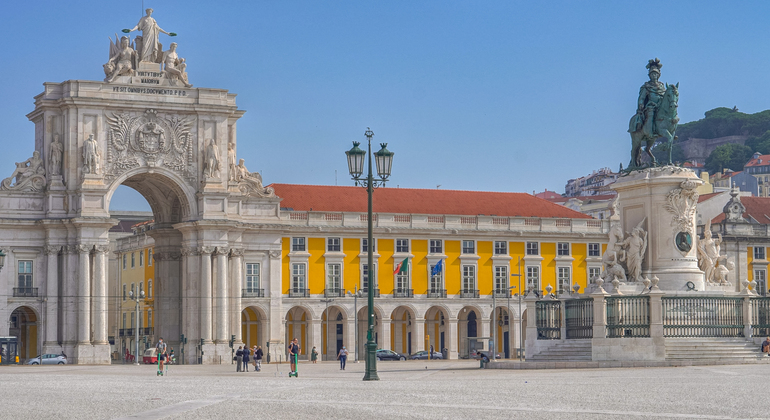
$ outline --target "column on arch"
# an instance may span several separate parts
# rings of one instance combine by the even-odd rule
[[[94,245],[80,244],[77,245],[78,259],[78,269],[77,306],[78,310],[77,329],[77,341],[79,345],[91,343],[90,335],[91,321],[90,315],[91,313],[91,279],[90,252]]]
[[[93,281],[94,287],[94,300],[93,305],[94,311],[93,315],[94,333],[94,344],[99,344],[101,345],[108,344],[108,332],[107,319],[108,313],[107,290],[107,254],[109,251],[109,245],[99,245],[95,247],[94,264],[94,277]]]
[[[391,338],[391,321],[390,317],[383,317],[379,320],[382,322],[382,332],[379,338],[379,347],[385,349],[392,349]],[[364,334],[358,338],[362,343],[366,343],[366,333],[364,328]],[[362,354],[366,353],[365,352],[365,347],[364,344],[359,345],[362,350]],[[399,352],[401,350],[393,350]]]
[[[455,318],[451,318],[447,317],[445,321],[449,325],[446,329],[445,346],[446,345],[449,353],[448,355],[449,359],[457,359],[459,350],[458,345],[458,320]]]
[[[244,250],[235,248],[230,251],[230,271],[232,280],[231,283],[231,291],[233,308],[230,312],[230,325],[234,335],[236,343],[244,343],[242,335],[242,312],[244,308],[242,306],[242,290],[246,288],[245,281],[243,274],[243,260]]]
[[[201,323],[200,330],[200,337],[206,345],[212,343],[212,269],[211,258],[212,248],[203,246],[198,249],[200,262],[200,279],[201,283],[199,300],[200,304],[200,319]]]
[[[425,337],[426,339],[425,330],[425,318],[418,318],[413,321],[415,326],[415,337],[412,337],[412,345],[414,348],[414,352],[416,352],[429,349],[424,346],[426,346]]]
[[[58,256],[62,246],[45,246],[45,252],[47,259],[47,265],[46,288],[45,295],[46,299],[45,328],[45,337],[44,348],[49,348],[58,344],[58,329],[59,321],[58,317],[59,303],[59,291],[58,287],[59,283],[59,271]]]
[[[228,334],[229,333],[228,324],[228,298],[229,294],[227,289],[228,281],[228,257],[229,249],[222,247],[218,247],[215,252],[216,266],[216,283],[217,287],[216,294],[217,311],[216,318],[216,343],[228,343],[230,338]]]

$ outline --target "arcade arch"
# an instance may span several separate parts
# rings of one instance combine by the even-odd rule
[[[9,323],[9,335],[17,338],[18,348],[18,354],[20,362],[36,357],[39,353],[39,318],[34,309],[28,306],[19,306],[11,312]]]
[[[421,340],[416,333],[416,316],[412,308],[405,306],[398,306],[391,312],[391,349],[397,353],[412,354],[419,346],[416,340]]]
[[[335,360],[336,356],[343,345],[347,347],[350,343],[347,342],[347,315],[341,307],[334,305],[325,309],[321,316],[322,326],[322,336],[320,353],[323,360]]]
[[[444,348],[449,348],[450,339],[448,338],[449,332],[449,316],[447,310],[442,306],[432,306],[425,312],[425,333],[428,342],[428,346],[433,346],[434,352],[442,353]]]
[[[267,335],[266,329],[268,320],[267,316],[262,309],[256,306],[249,306],[241,311],[241,335],[243,343],[249,348],[252,348],[256,345],[265,346]]]
[[[367,323],[368,311],[368,307],[366,305],[358,309],[357,322],[357,329],[358,333],[354,340],[358,344],[354,347],[359,361],[363,359],[366,349],[368,322]],[[374,309],[374,334],[373,339],[378,344],[378,348],[391,348],[386,343],[385,339],[390,339],[390,334],[386,337],[383,333],[382,313],[379,307],[375,304]]]
[[[293,306],[287,313],[285,319],[286,324],[285,333],[285,343],[289,343],[293,338],[297,338],[301,349],[299,360],[309,360],[310,349],[306,348],[311,344],[311,333],[310,329],[312,317],[309,309],[301,306]],[[278,353],[281,355],[286,355],[285,348]]]

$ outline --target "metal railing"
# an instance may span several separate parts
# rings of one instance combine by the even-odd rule
[[[375,288],[374,290],[373,288],[373,297],[377,298],[380,297],[380,292],[379,288]],[[368,296],[368,288],[363,288],[360,290],[364,295],[364,297]]]
[[[126,336],[133,337],[135,333],[135,332],[134,328],[127,328],[129,329],[125,329]]]
[[[38,287],[13,287],[13,297],[38,297]]]
[[[328,289],[324,289],[324,297],[344,297],[345,295],[345,290],[340,288],[326,288]]]
[[[396,298],[412,298],[414,297],[413,293],[413,289],[397,289],[393,290],[393,297]]]
[[[633,337],[650,337],[650,300],[649,296],[614,296],[606,298],[607,308],[607,315],[606,338]]]
[[[290,288],[289,291],[289,297],[292,298],[310,297],[309,289],[294,288]]]
[[[744,337],[743,298],[721,297],[662,297],[664,337]]]
[[[561,339],[561,301],[536,301],[536,316],[537,338],[539,340],[544,340]]]
[[[248,288],[246,289],[242,289],[242,298],[260,298],[265,297],[264,293],[264,289]]]
[[[571,299],[565,301],[565,312],[566,334],[566,339],[588,339],[593,338],[593,299],[588,298],[586,299]]]
[[[153,335],[154,333],[154,327],[149,327],[145,328],[140,328],[140,335]]]
[[[495,289],[494,288],[493,293],[496,298],[507,298],[511,296],[511,291],[507,289]]]
[[[467,289],[462,289],[460,295],[461,298],[479,298],[479,290]]]
[[[427,298],[446,298],[447,294],[446,289],[429,289],[427,292]]]
[[[119,329],[119,336],[126,336],[127,329],[123,328],[121,329]]]
[[[753,324],[751,325],[752,329],[752,337],[765,337],[770,336],[770,298],[766,297],[760,297],[758,298],[752,298],[750,301]]]

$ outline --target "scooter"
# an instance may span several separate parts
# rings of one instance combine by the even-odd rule
[[[164,373],[161,369],[161,359],[159,356],[157,359],[157,365],[158,369],[156,373],[156,376],[163,376],[164,374]],[[167,372],[167,364],[165,367],[165,368]]]
[[[294,361],[295,371],[289,373],[289,377],[298,377],[298,356],[299,355],[295,354],[292,356],[294,357]]]

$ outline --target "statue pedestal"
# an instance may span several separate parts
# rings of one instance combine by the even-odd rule
[[[697,194],[694,189],[703,182],[691,170],[672,166],[666,166],[635,171],[618,179],[611,187],[617,191],[619,200],[618,211],[623,231],[630,232],[641,223],[641,227],[647,231],[647,247],[642,264],[642,273],[644,277],[651,278],[656,275],[660,281],[657,286],[664,291],[688,291],[687,283],[692,282],[696,290],[704,290],[704,274],[698,267],[697,253],[696,214]]]

